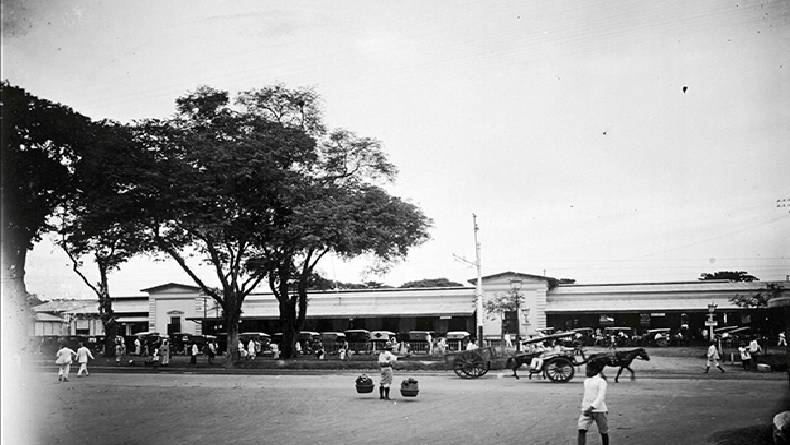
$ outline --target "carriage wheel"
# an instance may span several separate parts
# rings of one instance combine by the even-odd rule
[[[477,355],[463,355],[456,358],[453,362],[453,370],[459,377],[467,379],[473,378],[477,378],[485,374],[488,370],[481,356]]]
[[[555,383],[564,383],[570,381],[573,377],[575,372],[573,364],[570,360],[563,358],[558,358],[557,360],[552,360],[544,365],[544,375],[550,380]]]

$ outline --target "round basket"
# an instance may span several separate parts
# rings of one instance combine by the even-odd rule
[[[371,382],[370,384],[358,384],[356,385],[356,389],[357,393],[369,393],[373,392],[374,386]]]
[[[405,380],[401,383],[400,389],[401,395],[405,397],[416,397],[419,392],[419,386],[417,381],[411,380],[413,381]]]

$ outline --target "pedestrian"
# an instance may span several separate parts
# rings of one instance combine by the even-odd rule
[[[120,366],[122,357],[123,355],[123,349],[121,341],[120,341],[116,339],[115,348],[115,360],[117,365]]]
[[[134,355],[139,356],[141,352],[141,345],[140,340],[139,338],[135,338],[134,343]]]
[[[393,365],[397,359],[395,355],[392,354],[390,346],[385,346],[384,350],[380,354],[378,360],[381,372],[380,385],[380,399],[390,399],[389,395],[393,377]]]
[[[155,370],[158,370],[159,367],[161,362],[160,349],[160,347],[158,343],[154,343],[151,347],[152,353],[152,365]]]
[[[706,368],[704,373],[708,373],[710,368],[712,364],[717,368],[723,373],[726,371],[720,366],[719,361],[719,355],[718,350],[714,341],[711,341],[708,348],[707,353],[707,357]]]
[[[250,340],[247,347],[249,359],[251,360],[255,360],[256,356],[255,342],[254,339],[250,339]]]
[[[199,353],[199,348],[196,342],[193,342],[191,348],[191,354],[190,363],[196,365],[197,363],[197,357]]]
[[[56,363],[58,366],[58,382],[67,382],[71,363],[75,356],[76,356],[76,352],[66,346],[61,342],[61,346],[56,353]]]
[[[163,339],[162,344],[159,349],[160,360],[163,367],[169,367],[170,350],[169,339]]]
[[[237,348],[239,352],[239,355],[240,359],[246,359],[247,357],[247,352],[241,339],[240,338],[237,344]]]
[[[749,351],[747,347],[742,346],[738,348],[738,350],[741,358],[742,366],[744,370],[748,370],[752,368],[751,360],[751,356]]]
[[[778,340],[777,345],[779,347],[783,347],[781,346],[787,347],[786,339],[786,335],[785,332],[781,331],[783,332],[779,332],[778,336]]]
[[[754,338],[753,338],[749,344],[748,348],[753,360],[756,363],[757,356],[762,352],[762,349],[758,342],[756,337]]]
[[[77,360],[80,365],[77,375],[78,378],[80,378],[82,373],[84,372],[86,376],[88,375],[87,364],[89,358],[94,360],[94,358],[90,350],[81,342],[79,344],[80,346],[76,352]]]
[[[213,362],[214,352],[213,352],[211,343],[207,343],[204,347],[203,351],[206,356],[207,356],[207,360],[208,364],[212,364]]]
[[[578,420],[578,445],[585,445],[586,441],[586,433],[594,421],[601,436],[601,443],[604,445],[609,445],[608,426],[608,409],[606,402],[607,383],[606,378],[603,374],[603,365],[592,365],[588,363],[587,368],[587,374],[588,378],[584,380],[584,393],[581,408],[582,412]]]

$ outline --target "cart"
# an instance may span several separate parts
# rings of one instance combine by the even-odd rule
[[[570,381],[574,377],[575,371],[575,367],[584,364],[584,359],[576,362],[575,349],[566,350],[562,348],[558,353],[552,350],[520,353],[510,357],[507,362],[512,368],[517,379],[518,377],[516,370],[524,364],[529,365],[533,358],[542,358],[543,362],[541,368],[537,371],[530,371],[530,375],[536,373],[542,373],[549,380],[555,383],[565,383]],[[537,337],[521,341],[525,344],[534,344],[543,342],[549,340],[557,340],[574,336],[576,332],[563,332]]]
[[[444,357],[446,364],[451,364],[454,372],[460,377],[466,379],[474,379],[486,374],[489,370],[491,361],[494,356],[493,348],[489,347],[485,347],[469,350],[450,352],[446,353]]]
[[[387,331],[371,331],[370,334],[370,342],[372,346],[372,351],[383,351],[387,345],[392,345],[396,336],[395,332]]]

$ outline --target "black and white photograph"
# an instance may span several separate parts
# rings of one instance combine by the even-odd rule
[[[790,21],[789,0],[404,0],[169,0],[1,0],[0,60],[2,313],[0,442],[11,445],[288,444],[358,445],[527,444],[564,445],[790,445]]]

